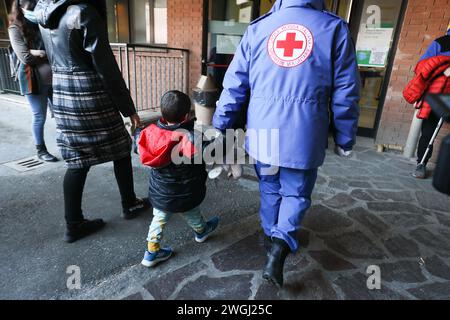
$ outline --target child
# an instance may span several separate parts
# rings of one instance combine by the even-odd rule
[[[145,254],[142,264],[147,267],[151,267],[170,258],[173,250],[159,246],[163,237],[164,228],[173,213],[180,213],[195,233],[195,241],[202,243],[216,230],[220,219],[216,217],[206,222],[201,213],[199,207],[205,198],[207,177],[206,166],[202,160],[194,163],[193,158],[202,154],[202,147],[198,148],[194,144],[194,120],[189,118],[189,113],[191,109],[191,102],[189,97],[180,91],[169,91],[162,97],[161,104],[162,119],[158,121],[157,125],[151,125],[142,131],[138,143],[140,157],[143,164],[151,167],[149,186],[149,197],[154,209],[154,217],[149,230],[148,239],[148,249]],[[182,164],[175,164],[171,155],[179,155],[192,161]]]

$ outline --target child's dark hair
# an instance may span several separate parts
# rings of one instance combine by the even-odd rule
[[[188,95],[176,90],[165,93],[161,100],[161,110],[162,116],[167,122],[174,123],[179,123],[183,121],[185,116],[190,112],[191,106],[191,101]]]

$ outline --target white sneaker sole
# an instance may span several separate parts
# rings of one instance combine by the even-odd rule
[[[195,237],[195,241],[198,243],[203,243],[209,238],[211,234],[208,235],[203,238],[201,238]]]
[[[170,255],[164,258],[159,259],[152,261],[142,260],[141,264],[146,267],[149,268],[156,266],[157,264],[165,261],[172,257],[172,252]]]

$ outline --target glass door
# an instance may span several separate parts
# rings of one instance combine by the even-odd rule
[[[213,76],[216,86],[220,89],[227,69],[233,58],[235,52],[250,22],[255,18],[258,11],[254,1],[236,0],[209,0],[209,7],[208,36],[208,56],[206,61],[208,74]]]
[[[350,21],[350,28],[356,44],[357,57],[361,80],[361,98],[360,102],[361,112],[359,124],[359,134],[365,136],[374,137],[377,128],[382,106],[384,102],[384,89],[389,79],[390,69],[395,37],[399,23],[403,6],[402,1],[380,0],[366,0],[362,1],[354,1],[353,10]]]

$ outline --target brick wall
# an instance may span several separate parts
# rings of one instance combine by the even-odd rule
[[[377,137],[377,144],[383,144],[403,147],[405,146],[414,112],[413,107],[405,102],[402,95],[403,90],[407,84],[414,76],[414,69],[420,56],[423,55],[430,43],[435,39],[444,35],[446,31],[450,18],[450,0],[409,0],[401,33],[398,47],[394,62],[393,70],[382,115]],[[450,126],[446,125],[441,132],[440,137],[450,134]],[[441,145],[439,140],[436,145]]]
[[[203,30],[203,0],[168,0],[168,46],[190,49],[189,73],[190,87],[190,93],[198,81],[201,73],[202,40]]]

